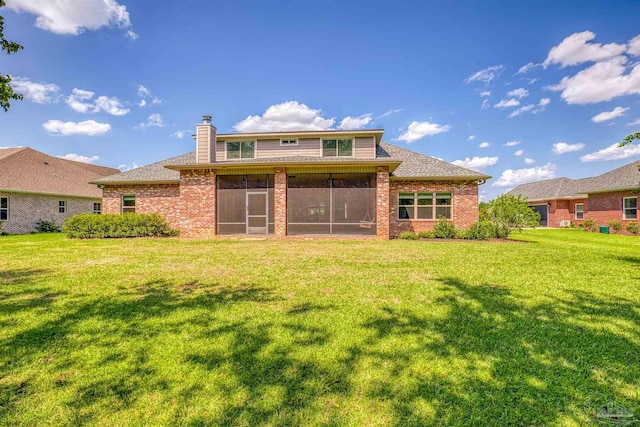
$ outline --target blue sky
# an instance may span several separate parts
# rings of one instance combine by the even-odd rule
[[[275,2],[171,2],[116,0],[50,0],[44,7],[39,0],[6,0],[8,6],[0,10],[5,19],[5,36],[26,46],[18,54],[0,57],[0,71],[11,74],[26,100],[14,103],[8,113],[0,113],[0,146],[29,146],[52,155],[66,156],[124,169],[192,151],[195,143],[190,137],[202,114],[211,114],[219,132],[289,129],[348,128],[383,128],[388,142],[481,171],[495,177],[480,188],[486,201],[522,182],[561,176],[577,178],[602,173],[640,158],[640,146],[631,144],[626,150],[609,148],[640,128],[640,1],[437,2]]]

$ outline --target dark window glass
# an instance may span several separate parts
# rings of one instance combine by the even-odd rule
[[[248,142],[242,142],[241,145],[241,157],[244,158],[254,158],[255,149],[253,140]]]
[[[59,201],[59,206],[58,204],[59,209],[59,213],[66,213],[66,201]]]
[[[122,200],[122,212],[125,213],[135,213],[136,200],[135,195],[123,195]]]
[[[0,221],[4,221],[8,220],[9,216],[9,201],[8,197],[4,197],[0,198]]]
[[[323,156],[326,157],[332,157],[337,156],[337,140],[323,140]]]
[[[227,159],[239,159],[240,157],[240,147],[241,143],[237,142],[231,142],[227,143]]]
[[[96,214],[100,214],[101,212],[101,203],[93,203],[93,213]]]
[[[350,139],[340,139],[342,140],[338,140],[338,156],[348,156],[346,157],[352,156],[352,140]]]

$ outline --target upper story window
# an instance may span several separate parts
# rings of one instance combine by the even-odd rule
[[[628,220],[633,220],[637,219],[637,197],[624,197],[623,200],[623,219]]]
[[[451,193],[399,193],[398,204],[398,219],[402,220],[415,219],[437,219],[442,216],[448,219],[452,219],[452,197]]]
[[[294,146],[298,145],[298,139],[281,139],[280,144],[282,146]]]
[[[227,155],[227,159],[242,159],[255,158],[255,141],[242,141],[240,142],[226,142]]]
[[[345,157],[351,157],[353,154],[352,139],[323,139],[323,157],[334,157],[338,156]]]
[[[575,219],[578,220],[583,220],[584,218],[584,204],[582,203],[579,203],[575,204]]]
[[[97,202],[94,202],[93,205],[93,213],[96,214],[101,214],[101,203]]]
[[[123,195],[122,198],[122,213],[135,213],[136,209],[136,199],[135,195]]]
[[[66,201],[63,200],[58,202],[58,207],[59,213],[66,213]]]
[[[9,198],[7,197],[1,197],[0,200],[0,221],[5,221],[9,219]]]

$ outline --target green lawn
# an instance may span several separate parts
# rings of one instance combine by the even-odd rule
[[[592,422],[590,408],[614,401],[640,415],[640,238],[586,233],[578,230],[531,230],[513,236],[522,242],[362,241],[197,240],[159,239],[71,241],[58,234],[0,237],[0,425],[340,425],[353,426],[398,425],[584,425]]]

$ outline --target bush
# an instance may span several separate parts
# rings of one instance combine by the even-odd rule
[[[473,224],[466,230],[460,230],[458,237],[463,239],[478,240],[484,240],[496,237],[495,228],[490,221],[480,221]]]
[[[436,237],[434,231],[432,230],[430,231],[426,231],[418,233],[418,237],[422,239],[432,239]]]
[[[406,232],[402,232],[398,235],[398,239],[415,240],[419,239],[418,238],[418,235],[413,232],[405,231]]]
[[[48,221],[40,219],[40,220],[36,222],[35,229],[37,232],[46,233],[56,233],[61,231],[61,227],[57,225],[52,221]]]
[[[540,214],[528,206],[527,199],[520,196],[516,196],[507,194],[504,194],[489,202],[486,212],[482,212],[481,220],[489,220],[493,225],[495,232],[495,237],[500,238],[507,238],[512,231],[517,230],[521,230],[525,227],[534,227],[539,225],[540,218]]]
[[[617,221],[613,220],[615,221],[610,221],[608,225],[609,225],[610,229],[614,231],[616,233],[618,233],[622,231],[622,224],[618,221]]]
[[[590,232],[596,232],[598,231],[598,227],[595,221],[591,219],[587,219],[589,220],[586,220],[581,224],[583,229]]]
[[[635,235],[637,235],[640,231],[640,229],[637,222],[628,222],[626,226],[626,231],[627,231]]]
[[[447,239],[452,239],[456,238],[456,229],[453,223],[448,221],[441,215],[438,223],[434,226],[433,233],[436,238]]]
[[[86,213],[67,218],[64,223],[64,231],[69,238],[78,238],[82,239],[99,238],[119,238],[142,237],[157,237],[176,236],[179,232],[172,228],[160,214],[100,214]]]

